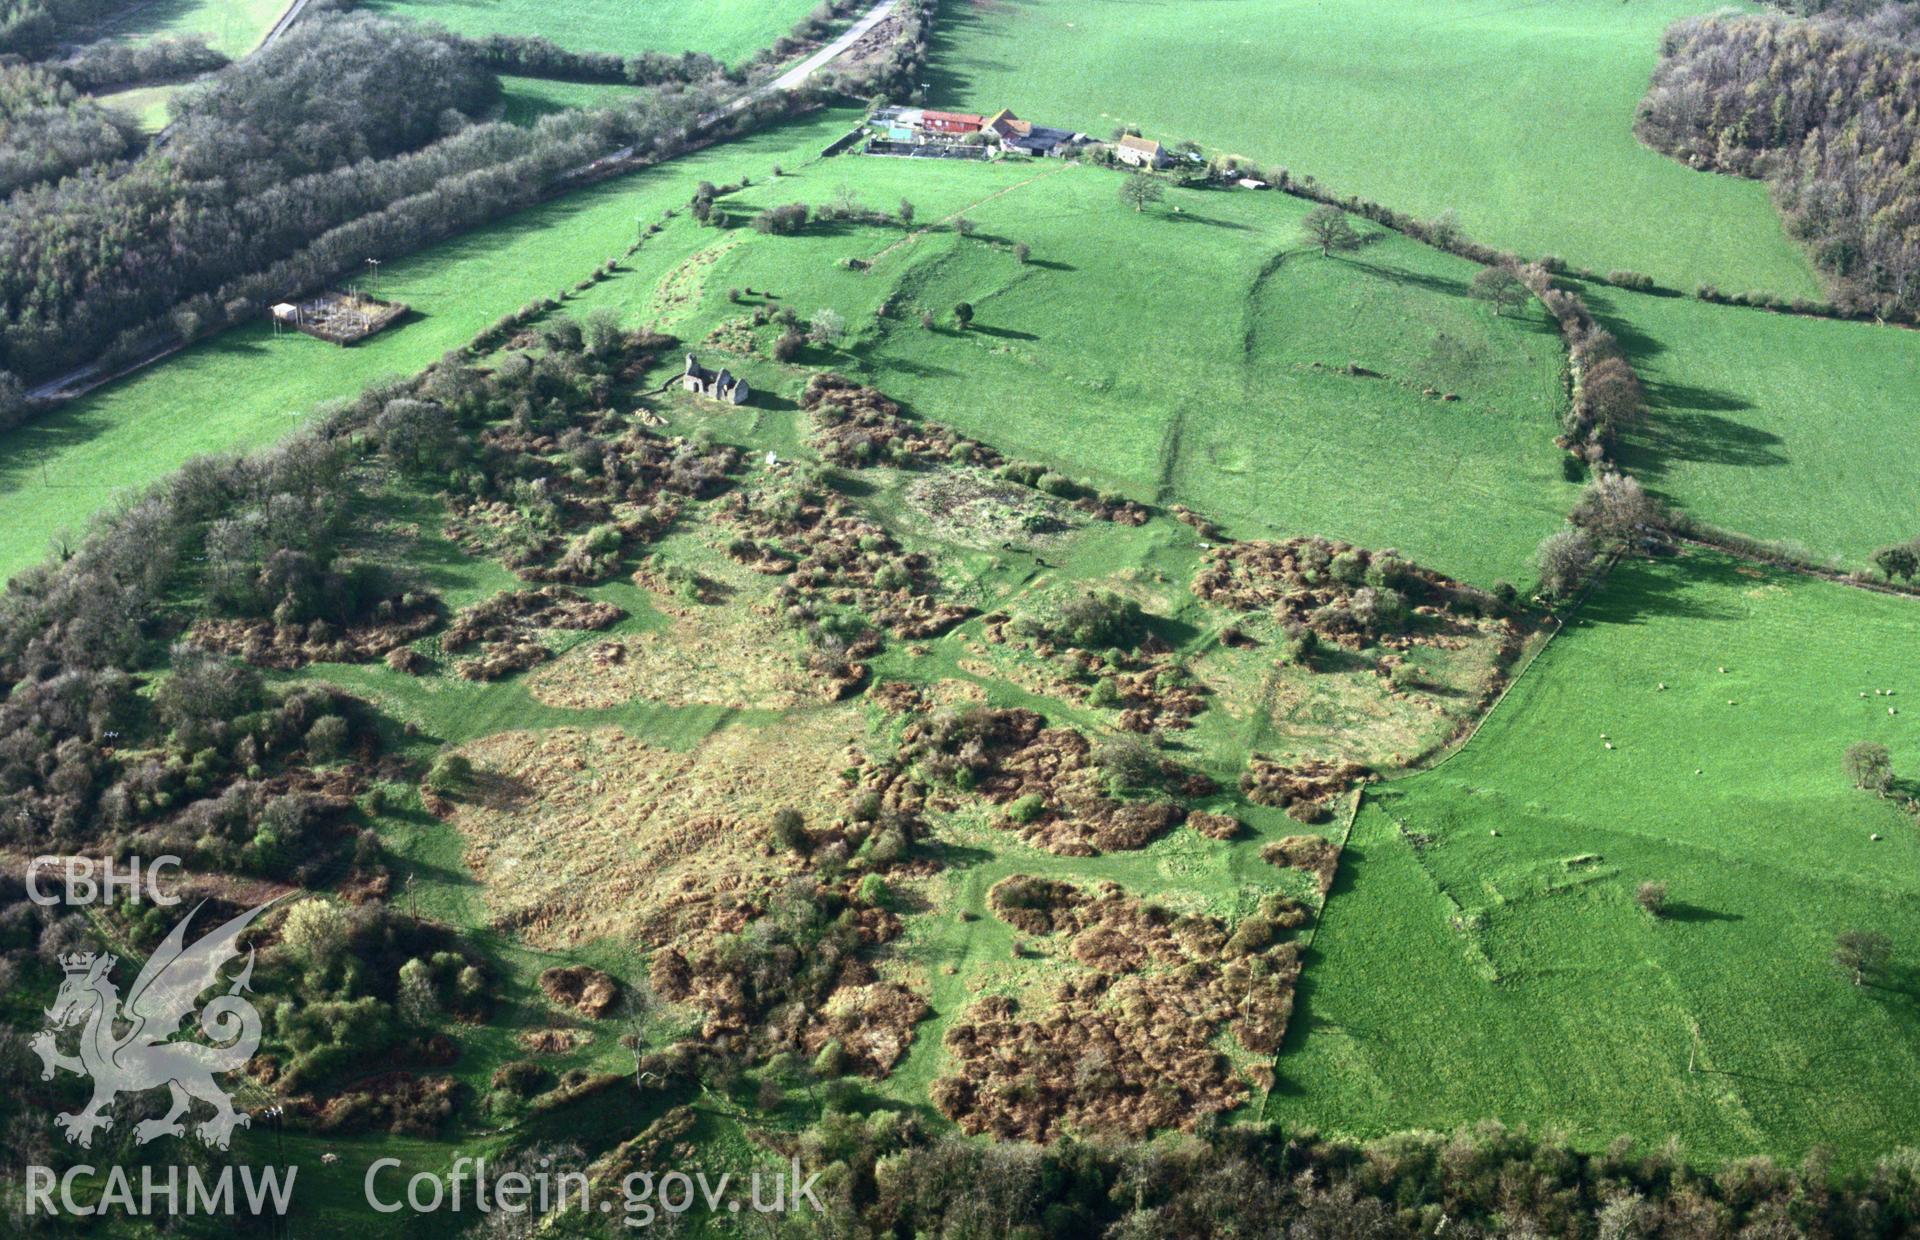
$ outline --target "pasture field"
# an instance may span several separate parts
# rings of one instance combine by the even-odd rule
[[[132,119],[143,133],[151,134],[159,132],[169,123],[172,98],[180,88],[177,84],[135,87],[96,96],[98,103],[116,109]]]
[[[1783,315],[1589,286],[1581,294],[1627,347],[1650,393],[1649,416],[1620,451],[1622,463],[1647,486],[1709,523],[1751,537],[1799,544],[1816,557],[1860,568],[1875,547],[1912,538],[1920,528],[1920,504],[1913,495],[1911,462],[1913,393],[1920,388],[1920,331]]]
[[[614,84],[576,83],[537,78],[501,75],[501,119],[520,125],[531,125],[543,116],[556,112],[579,108],[597,108],[614,107],[636,95],[634,88]]]
[[[582,297],[582,305],[607,304],[694,341],[763,300],[728,301],[730,288],[770,292],[804,316],[831,307],[851,326],[846,344],[816,358],[874,384],[929,418],[1140,499],[1184,500],[1248,537],[1316,533],[1399,550],[1448,574],[1481,583],[1526,576],[1532,547],[1558,524],[1574,493],[1551,442],[1565,398],[1559,340],[1538,307],[1503,318],[1465,294],[1473,266],[1386,233],[1353,254],[1325,260],[1301,246],[1302,202],[1277,194],[1172,189],[1164,204],[1136,214],[1119,200],[1116,173],[1052,161],[974,165],[853,157],[826,161],[725,198],[724,210],[745,215],[792,199],[818,206],[843,196],[891,214],[903,197],[915,205],[914,227],[841,221],[786,238],[714,231],[698,256],[657,289],[640,280],[612,280]],[[976,308],[972,330],[954,330],[951,309],[962,300]],[[1451,481],[1441,493],[1425,484],[1436,471]],[[955,216],[971,221],[971,236],[956,231]]]
[[[697,5],[669,0],[569,0],[564,5],[535,0],[371,0],[363,9],[440,25],[460,34],[482,38],[492,34],[541,36],[572,51],[633,55],[646,51],[706,53],[731,64],[773,43],[811,10],[816,0],[702,0]]]
[[[1920,768],[1920,736],[1907,710],[1916,602],[1756,569],[1711,553],[1665,562],[1626,561],[1535,663],[1469,746],[1436,770],[1369,792],[1318,939],[1270,1116],[1356,1134],[1453,1125],[1487,1117],[1563,1130],[1594,1147],[1624,1133],[1649,1148],[1676,1134],[1691,1155],[1718,1158],[1763,1150],[1789,1158],[1821,1145],[1851,1164],[1901,1143],[1920,1121],[1920,1106],[1905,1085],[1920,1068],[1920,983],[1913,946],[1920,938],[1920,836],[1894,807],[1850,786],[1840,756],[1856,740],[1887,744],[1900,771]],[[1897,946],[1890,975],[1859,988],[1829,963],[1836,932],[1856,928],[1888,933]],[[1670,914],[1657,922],[1635,905],[1634,890],[1648,880],[1670,885]]]
[[[1635,269],[1687,290],[1702,280],[1813,297],[1819,291],[1810,267],[1782,230],[1762,184],[1697,173],[1638,144],[1630,129],[1666,24],[1709,8],[1696,0],[1576,0],[1550,5],[1514,5],[1491,0],[1340,0],[1328,5],[1296,0],[1151,0],[1119,5],[1090,0],[948,0],[936,26],[930,96],[940,106],[989,113],[1003,107],[1044,123],[1075,127],[1102,138],[1126,123],[1168,143],[1191,139],[1424,217],[1455,209],[1470,236],[1533,256],[1550,253],[1595,270]]]
[[[154,3],[140,5],[123,20],[111,26],[112,32],[139,41],[163,37],[205,36],[209,46],[237,60],[253,51],[289,6],[290,0],[158,0]]]

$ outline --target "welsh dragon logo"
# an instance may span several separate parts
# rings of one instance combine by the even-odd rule
[[[225,923],[187,948],[184,934],[202,904],[190,912],[151,955],[123,1005],[110,977],[118,957],[87,952],[61,958],[65,978],[48,1013],[48,1027],[30,1043],[43,1062],[42,1079],[52,1079],[59,1068],[92,1078],[95,1090],[89,1103],[77,1112],[55,1116],[70,1141],[89,1148],[96,1133],[112,1125],[108,1109],[119,1094],[144,1092],[165,1085],[172,1091],[168,1114],[136,1125],[135,1134],[139,1145],[163,1135],[184,1136],[183,1119],[196,1099],[213,1107],[214,1117],[196,1126],[196,1134],[211,1147],[227,1149],[234,1128],[249,1125],[248,1115],[234,1111],[229,1094],[215,1083],[215,1076],[240,1068],[256,1051],[262,1034],[259,1013],[240,993],[250,987],[253,952],[226,992],[199,1009],[199,1030],[215,1044],[176,1040],[200,995],[220,982],[222,968],[242,954],[236,940],[271,901]],[[64,1054],[58,1047],[59,1032],[78,1027],[77,1055]]]

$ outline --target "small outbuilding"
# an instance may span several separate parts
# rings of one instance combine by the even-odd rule
[[[696,395],[734,405],[744,405],[751,395],[746,379],[733,376],[724,367],[716,372],[702,366],[693,353],[686,354],[686,366],[683,375],[683,386],[685,390]]]
[[[923,109],[891,106],[878,109],[871,116],[871,124],[878,129],[885,140],[896,142],[910,142],[915,139],[917,130],[922,123],[924,114]]]

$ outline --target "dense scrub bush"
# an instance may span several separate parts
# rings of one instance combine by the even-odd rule
[[[754,216],[753,227],[760,233],[773,235],[792,235],[804,229],[810,219],[810,209],[807,204],[795,202],[767,209]]]
[[[54,43],[71,27],[99,18],[120,6],[120,0],[0,0],[0,53],[24,53],[38,51]]]
[[[1015,627],[1023,636],[1084,650],[1133,649],[1145,637],[1145,618],[1139,604],[1111,591],[1096,590],[1041,598],[1018,617]]]

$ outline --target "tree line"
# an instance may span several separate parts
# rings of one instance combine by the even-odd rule
[[[304,23],[269,49],[186,95],[170,139],[126,166],[90,168],[57,184],[25,190],[0,206],[0,368],[28,381],[91,359],[130,360],[171,332],[189,338],[353,270],[367,257],[391,257],[535,201],[571,171],[627,143],[649,157],[677,150],[716,95],[710,88],[665,88],[618,110],[556,114],[526,128],[471,119],[497,95],[497,77],[472,62],[452,36],[376,17],[348,14]]]
[[[41,67],[57,74],[78,89],[88,91],[199,75],[220,69],[230,63],[230,57],[208,46],[204,35],[196,34],[184,37],[157,39],[137,44],[118,39],[105,39],[90,44],[64,60],[43,62]]]
[[[657,85],[668,82],[693,83],[727,73],[726,66],[708,54],[688,51],[677,55],[650,50],[633,56],[567,50],[539,36],[494,35],[483,38],[461,40],[476,62],[498,73],[560,80],[635,85]]]
[[[1815,264],[1828,277],[1835,303],[1842,311],[1911,319],[1920,315],[1920,184],[1913,171],[1920,126],[1920,6],[1893,4],[1858,15],[1839,10],[1806,20],[1767,15],[1698,17],[1677,22],[1664,35],[1661,61],[1639,110],[1635,132],[1652,147],[1697,167],[1768,180],[1789,233],[1806,245]]]

